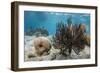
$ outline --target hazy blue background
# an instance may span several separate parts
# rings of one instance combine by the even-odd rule
[[[61,21],[65,23],[66,24],[67,24],[67,20],[71,15],[72,19],[72,24],[78,24],[82,23],[86,24],[87,29],[87,33],[90,34],[90,14],[82,13],[72,13],[58,12],[48,12],[34,11],[24,11],[24,32],[26,32],[29,27],[35,28],[39,27],[43,27],[47,29],[50,35],[54,35],[56,31],[56,24]]]

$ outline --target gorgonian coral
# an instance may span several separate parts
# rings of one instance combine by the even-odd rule
[[[64,55],[65,55],[65,56],[70,54],[72,50],[72,48],[77,55],[78,55],[81,50],[85,48],[86,45],[90,46],[90,38],[86,33],[86,25],[85,24],[73,25],[71,24],[67,25],[62,22],[61,22],[57,24],[56,29],[56,33],[54,39],[54,44],[55,48],[59,49],[62,51],[60,53]],[[65,52],[68,51],[67,53]]]

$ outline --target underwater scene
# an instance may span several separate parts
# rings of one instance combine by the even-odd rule
[[[56,12],[38,11],[24,11],[24,61],[46,61],[59,60],[63,60],[80,59],[89,59],[90,57],[90,14],[86,13],[76,13],[60,12]]]

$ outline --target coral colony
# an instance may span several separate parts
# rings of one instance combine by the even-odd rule
[[[86,28],[85,24],[73,25],[72,24],[70,17],[68,20],[68,26],[66,25],[62,22],[58,23],[57,26],[55,37],[55,39],[54,44],[55,48],[62,50],[60,52],[61,54],[66,56],[70,54],[72,50],[73,49],[78,56],[79,52],[85,48],[85,45],[90,46],[90,39],[88,35],[86,33]],[[68,50],[68,52],[66,55],[65,51]]]

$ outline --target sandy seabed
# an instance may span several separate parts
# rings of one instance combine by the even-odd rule
[[[26,61],[39,61],[52,60],[62,60],[75,59],[86,59],[90,58],[90,47],[86,46],[85,46],[84,50],[82,50],[79,54],[78,56],[73,50],[72,50],[71,54],[67,56],[64,56],[58,53],[61,51],[58,49],[56,49],[52,46],[50,50],[50,54],[44,56],[38,57],[40,56],[34,56],[35,53],[35,47],[33,46],[33,42],[35,38],[38,38],[34,36],[25,36],[24,39],[24,48],[25,46],[24,51],[25,52],[24,59]],[[49,37],[45,37],[48,38],[51,42],[52,40],[52,36],[47,36]],[[30,58],[28,57],[29,55],[33,55],[33,57]]]

